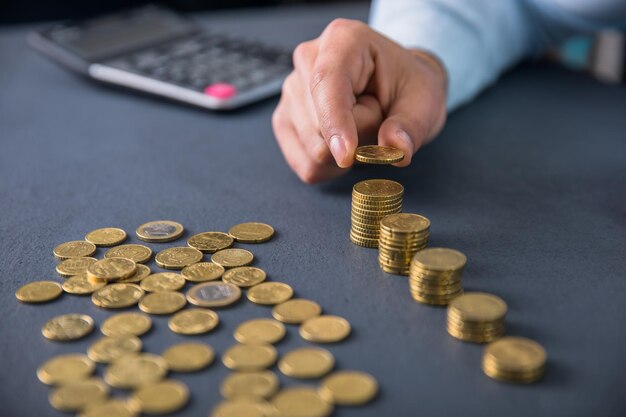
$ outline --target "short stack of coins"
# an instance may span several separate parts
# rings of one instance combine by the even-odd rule
[[[447,312],[447,330],[450,335],[460,340],[478,343],[490,342],[499,338],[504,334],[505,325],[504,321],[507,310],[507,305],[501,298],[491,294],[480,292],[473,292],[464,294],[456,298],[449,304]]]
[[[427,248],[416,253],[411,262],[409,274],[409,284],[412,297],[419,302],[436,305],[447,305],[456,297],[463,293],[462,282],[461,284],[462,274],[467,258],[460,252],[452,249],[442,248]]]
[[[375,179],[358,182],[353,188],[352,199],[351,224],[350,238],[353,243],[360,246],[374,248],[378,247],[380,231],[380,221],[386,216],[392,214],[399,213],[402,208],[402,201],[404,189],[402,185],[394,181],[381,179]]]
[[[430,221],[426,218],[417,214],[405,213],[398,213],[389,215],[383,218],[380,223],[379,250],[379,265],[383,271],[393,274],[408,275],[411,261],[415,253],[425,248],[427,244],[430,231]]]
[[[482,368],[486,375],[492,378],[506,382],[525,383],[531,383],[541,378],[544,375],[547,356],[545,349],[539,344],[533,340],[521,337],[515,337],[510,336],[502,338],[487,345],[484,351],[482,362]]]

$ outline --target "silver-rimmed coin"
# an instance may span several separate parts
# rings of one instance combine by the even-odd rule
[[[192,304],[203,307],[220,307],[229,305],[237,301],[241,296],[241,291],[239,287],[232,284],[221,282],[206,282],[192,287],[187,293],[187,300]]]

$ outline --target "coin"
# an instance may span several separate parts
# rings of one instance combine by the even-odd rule
[[[285,302],[293,296],[293,289],[287,284],[279,282],[264,282],[249,289],[247,295],[248,299],[254,303],[264,305],[273,305]]]
[[[106,285],[106,281],[94,280],[89,280],[86,272],[73,276],[64,281],[62,287],[65,292],[76,295],[86,295],[90,294]]]
[[[82,314],[65,314],[53,318],[46,322],[42,329],[43,336],[50,340],[61,341],[67,341],[79,339],[87,335],[93,330],[94,322],[90,316]]]
[[[128,401],[119,399],[110,399],[110,400],[88,407],[84,412],[78,415],[78,417],[113,417],[111,416],[120,417],[137,417],[138,413],[133,409],[131,407]]]
[[[20,302],[29,303],[43,303],[58,298],[63,292],[61,285],[53,281],[34,281],[22,286],[16,291],[15,296]]]
[[[404,159],[404,151],[393,147],[376,145],[369,145],[365,146],[360,146],[356,148],[355,157],[356,161],[369,164],[391,164],[399,162]]]
[[[348,321],[341,317],[330,315],[324,315],[312,318],[305,321],[300,325],[299,333],[303,339],[313,342],[320,343],[331,343],[340,341],[346,338],[351,333],[351,327]]]
[[[87,271],[88,277],[98,280],[111,281],[126,278],[132,276],[136,270],[136,262],[130,259],[116,257],[114,258],[106,258],[98,261],[88,266]]]
[[[235,248],[231,248],[218,251],[211,256],[211,261],[226,268],[230,268],[244,266],[251,264],[254,258],[253,254],[247,250]]]
[[[275,348],[271,345],[262,345],[264,344],[250,345],[236,344],[227,349],[222,356],[222,363],[228,368],[237,371],[258,371],[263,370],[273,365],[277,358],[277,353]]]
[[[227,270],[223,275],[221,279],[225,282],[233,284],[243,288],[251,287],[264,281],[267,275],[262,269],[255,267],[238,267]]]
[[[482,292],[470,292],[458,297],[450,303],[448,310],[448,314],[465,322],[475,323],[490,322],[502,319],[505,315],[507,310],[507,305],[501,298],[494,295]]]
[[[305,299],[293,299],[274,306],[272,310],[272,316],[276,319],[284,323],[293,324],[298,324],[308,319],[319,316],[321,313],[321,307],[316,302]]]
[[[139,308],[146,313],[155,314],[171,314],[183,308],[187,302],[184,295],[180,292],[168,291],[162,291],[147,294],[139,301]]]
[[[148,292],[171,291],[176,291],[181,289],[185,284],[185,279],[182,275],[175,273],[165,272],[150,275],[140,282],[140,286],[143,290]]]
[[[140,336],[148,332],[152,326],[152,321],[150,317],[144,313],[130,312],[126,312],[113,315],[106,319],[102,324],[100,328],[102,333],[108,336],[116,336],[127,335]]]
[[[251,319],[240,324],[236,329],[234,333],[234,339],[243,344],[273,344],[283,339],[286,333],[285,326],[281,323],[272,319],[260,318],[258,319]]]
[[[60,411],[71,412],[77,412],[85,409],[92,405],[103,402],[108,398],[109,392],[108,386],[99,378],[93,378],[84,380],[73,382],[54,389],[49,396],[49,401],[52,407]]]
[[[69,258],[62,261],[57,265],[56,270],[58,274],[64,277],[68,277],[80,274],[87,271],[88,266],[97,261],[97,259],[90,257],[82,257],[80,258]]]
[[[136,244],[126,244],[111,248],[105,252],[104,257],[107,258],[126,258],[134,261],[137,263],[143,263],[148,262],[152,254],[152,250],[148,247],[144,245]]]
[[[53,252],[54,256],[60,259],[64,259],[80,257],[85,257],[90,256],[94,254],[96,250],[96,246],[90,242],[82,241],[72,241],[70,242],[62,243],[54,248]]]
[[[203,258],[202,252],[196,249],[189,247],[176,247],[163,250],[156,255],[155,260],[158,266],[167,269],[182,269],[187,266],[200,262]]]
[[[207,282],[196,285],[187,291],[187,300],[192,304],[202,307],[221,307],[229,305],[237,301],[241,296],[241,290],[235,285],[222,282]]]
[[[101,338],[89,346],[87,354],[90,359],[96,362],[103,363],[109,363],[118,359],[122,356],[131,353],[136,353],[141,351],[143,345],[141,340],[136,336],[125,334],[127,335],[111,336],[106,336]]]
[[[279,381],[276,375],[270,371],[258,371],[256,372],[242,372],[232,373],[223,380],[221,385],[220,392],[223,397],[230,400],[241,399],[267,399],[273,396],[279,388]]]
[[[170,380],[164,380],[154,385],[141,387],[134,392],[130,400],[132,405],[143,413],[150,414],[163,414],[172,413],[184,407],[187,403],[189,399],[189,391],[186,385],[180,381]]]
[[[97,246],[108,247],[117,245],[123,242],[127,238],[127,234],[123,229],[111,227],[107,227],[94,230],[90,232],[85,236],[85,240]]]
[[[247,222],[249,223],[244,223],[233,226],[229,231],[229,235],[239,242],[246,243],[261,243],[270,240],[274,234],[274,229],[269,224],[254,222]]]
[[[295,378],[318,378],[326,374],[332,370],[335,364],[335,360],[332,354],[325,349],[313,347],[308,348],[300,348],[292,350],[283,355],[278,365],[279,370],[285,375]]]
[[[190,237],[187,243],[189,246],[205,253],[213,253],[231,247],[234,242],[233,238],[227,234],[222,232],[203,232]]]
[[[37,369],[37,377],[43,383],[49,385],[62,385],[86,379],[92,375],[96,368],[95,363],[89,359],[86,355],[80,354],[63,354],[52,358],[48,360]]]
[[[431,271],[442,271],[457,270],[463,268],[467,260],[464,254],[453,249],[443,248],[428,248],[415,254],[414,261],[424,269]]]
[[[487,376],[499,380],[509,382],[531,383],[541,378],[544,372],[547,356],[545,349],[538,343],[530,339],[519,337],[507,336],[491,343],[485,348],[483,356],[482,365],[483,370]]]
[[[139,239],[148,242],[168,242],[177,239],[183,234],[184,230],[183,226],[177,222],[166,220],[162,220],[158,221],[153,221],[140,225],[136,230],[136,234]]]
[[[352,406],[365,404],[369,402],[377,395],[378,389],[378,385],[375,378],[368,374],[363,372],[353,371],[340,371],[332,374],[323,380],[319,391],[322,398],[331,403],[338,405]]]
[[[200,262],[193,264],[186,267],[180,272],[188,281],[196,283],[201,282],[212,281],[221,278],[225,270],[221,265],[218,265],[211,262]]]
[[[108,366],[104,374],[104,378],[107,383],[113,387],[124,389],[136,389],[143,386],[152,385],[162,380],[167,373],[167,365],[164,359],[159,356],[147,353],[123,356]]]
[[[310,387],[294,387],[281,390],[272,400],[272,403],[278,411],[279,415],[283,416],[298,417],[325,417],[330,415],[333,410],[333,406],[320,397],[317,389]]]
[[[254,401],[252,402],[247,399],[243,400],[239,399],[234,401],[224,401],[220,403],[212,410],[211,417],[272,417],[274,414],[266,412],[266,404]]]
[[[353,192],[355,196],[363,200],[387,200],[391,198],[399,198],[403,193],[404,189],[402,185],[394,181],[382,179],[372,179],[359,182],[353,188]]]
[[[208,309],[188,309],[177,313],[169,319],[168,326],[174,333],[189,335],[202,334],[213,330],[219,323],[219,317],[216,313]]]
[[[212,348],[206,344],[189,342],[187,343],[181,343],[173,345],[164,351],[162,355],[166,362],[169,370],[177,372],[194,372],[205,368],[213,362],[215,354]]]
[[[137,304],[140,299],[144,295],[144,291],[136,284],[116,283],[105,286],[92,294],[92,303],[98,307],[107,308],[125,308]]]
[[[148,266],[141,264],[136,264],[136,270],[134,274],[126,278],[121,279],[116,282],[123,283],[138,283],[151,274],[151,270]]]

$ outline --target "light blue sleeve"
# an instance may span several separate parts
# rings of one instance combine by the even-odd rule
[[[406,47],[423,49],[437,56],[445,66],[448,74],[448,109],[452,110],[474,98],[478,93],[497,80],[500,74],[527,56],[537,55],[573,34],[593,31],[603,27],[622,25],[626,17],[626,1],[620,0],[374,0],[371,7],[370,26]]]

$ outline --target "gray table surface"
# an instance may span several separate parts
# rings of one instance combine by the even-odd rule
[[[329,347],[337,360],[337,369],[360,369],[374,374],[382,387],[378,399],[366,407],[336,409],[336,416],[625,416],[624,377],[626,370],[626,89],[603,85],[583,75],[544,65],[528,65],[512,72],[470,106],[455,113],[438,139],[418,153],[409,169],[359,167],[338,181],[318,186],[302,185],[284,162],[269,126],[275,98],[235,113],[216,114],[100,86],[57,67],[28,48],[23,38],[31,26],[0,29],[0,338],[1,416],[61,416],[47,404],[49,389],[37,381],[34,370],[46,359],[60,353],[84,351],[98,337],[98,331],[76,343],[58,344],[43,339],[39,329],[50,316],[72,312],[88,313],[100,324],[110,313],[94,307],[88,299],[66,295],[56,302],[40,306],[18,304],[13,295],[18,286],[33,280],[56,279],[51,249],[58,243],[81,238],[94,227],[119,226],[132,233],[138,224],[155,219],[175,219],[185,224],[188,234],[209,230],[226,230],[235,223],[254,220],[270,222],[278,231],[271,243],[249,247],[272,279],[291,283],[298,296],[317,300],[327,313],[345,316],[355,329],[347,341]],[[482,347],[456,341],[445,333],[445,310],[418,304],[410,299],[406,278],[386,275],[377,266],[376,251],[353,246],[348,239],[351,186],[359,180],[374,177],[392,178],[405,185],[404,211],[422,213],[432,220],[431,245],[458,248],[470,258],[464,278],[466,290],[482,290],[500,295],[508,302],[507,333],[534,338],[545,346],[549,354],[548,372],[542,382],[529,386],[502,385],[484,376],[480,369]],[[215,13],[205,19],[210,25],[290,46],[315,35],[335,16],[366,18],[364,5]],[[228,371],[218,362],[201,373],[175,376],[191,386],[192,400],[179,416],[205,416],[219,400],[218,386]],[[233,342],[231,334],[237,323],[254,316],[270,317],[270,310],[244,301],[219,313],[223,323],[217,331],[194,339],[210,343],[220,354]],[[172,343],[190,339],[169,332],[165,318],[154,317],[154,330],[143,338],[146,351],[158,353]],[[305,344],[290,326],[287,339],[276,346],[281,353]],[[174,244],[150,244],[155,251]],[[285,386],[298,383],[281,377]]]

